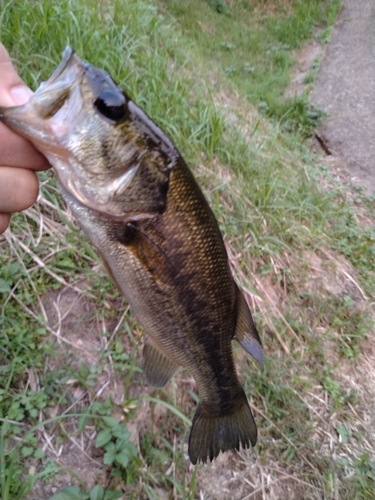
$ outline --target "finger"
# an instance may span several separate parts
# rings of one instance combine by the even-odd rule
[[[45,170],[51,167],[50,165],[45,157],[38,151],[34,147],[30,142],[14,133],[3,124],[0,122],[0,161],[2,165],[14,167],[28,168],[32,170]]]
[[[0,213],[0,235],[6,230],[9,224],[10,220],[10,215],[8,214],[4,214]]]
[[[36,201],[38,194],[38,180],[35,173],[30,170],[19,168],[15,169],[10,167],[0,167],[0,213],[10,213],[23,210],[31,206]]]
[[[4,106],[12,106],[24,104],[29,98],[32,92],[24,83],[16,71],[11,61],[8,53],[4,46],[0,42],[0,72],[1,76],[0,85],[0,104]]]
[[[44,170],[50,167],[49,163],[43,155],[37,151],[31,143],[25,139],[18,136],[7,128],[4,124],[0,123],[1,164],[17,167],[29,168],[35,170]],[[21,105],[27,102],[32,92],[24,83],[15,70],[8,53],[4,46],[0,42],[0,105],[9,106]]]

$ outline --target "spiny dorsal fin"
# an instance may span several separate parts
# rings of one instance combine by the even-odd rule
[[[234,339],[238,341],[245,351],[252,355],[256,360],[263,364],[264,362],[264,353],[260,337],[254,324],[250,310],[244,297],[237,285],[236,284],[237,304],[237,324]]]
[[[152,341],[150,338],[146,338],[143,350],[143,369],[147,384],[153,387],[162,388],[173,376],[180,366],[177,364],[162,353]]]

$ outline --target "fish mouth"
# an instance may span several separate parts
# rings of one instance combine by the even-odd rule
[[[71,47],[67,46],[64,51],[62,57],[61,61],[49,79],[48,82],[52,83],[61,76],[65,69],[72,64],[82,64],[82,62]]]
[[[61,61],[51,76],[47,81],[42,83],[31,98],[31,100],[37,100],[43,95],[42,103],[46,108],[46,95],[50,94],[56,98],[60,91],[62,95],[75,86],[80,84],[84,76],[94,99],[97,97],[104,88],[109,87],[117,86],[107,72],[88,63],[81,60],[71,47],[67,46],[64,51]]]
[[[67,46],[64,51],[62,57],[61,61],[50,77],[47,81],[41,84],[36,93],[47,90],[48,86],[53,85],[56,81],[62,77],[63,72],[73,64],[83,64],[79,57],[75,53],[71,46]]]
[[[84,65],[80,59],[69,45],[64,51],[62,60],[49,79],[41,84],[35,92],[24,105],[6,108],[0,106],[0,116],[2,121],[15,132],[29,140],[44,154],[48,157],[48,153],[50,146],[56,142],[56,136],[55,132],[58,132],[57,137],[61,136],[63,130],[55,129],[49,119],[53,117],[62,107],[66,102],[72,88],[80,83],[84,72]]]

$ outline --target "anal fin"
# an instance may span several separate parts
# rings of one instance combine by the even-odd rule
[[[147,337],[143,348],[143,369],[147,384],[153,387],[160,388],[164,387],[166,384],[173,376],[180,366],[177,364],[160,351],[150,338]]]
[[[253,321],[251,313],[247,303],[242,293],[236,284],[237,302],[237,324],[234,339],[238,341],[245,351],[252,355],[256,360],[263,364],[264,362],[264,352],[260,337]]]

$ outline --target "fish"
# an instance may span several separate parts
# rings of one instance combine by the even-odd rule
[[[199,399],[193,419],[188,442],[188,452],[191,463],[212,461],[221,452],[255,446],[257,441],[257,427],[245,393],[238,378],[234,361],[232,341],[236,341],[260,363],[264,362],[263,346],[246,300],[233,278],[224,242],[216,218],[194,176],[172,141],[116,83],[106,71],[81,60],[71,47],[66,47],[60,63],[47,81],[42,83],[26,104],[10,108],[0,107],[0,119],[12,130],[32,142],[47,158],[55,171],[63,197],[80,226],[100,255],[109,274],[120,289],[144,328],[143,367],[147,385],[158,388],[164,387],[180,367],[186,368],[194,378],[198,389]]]

